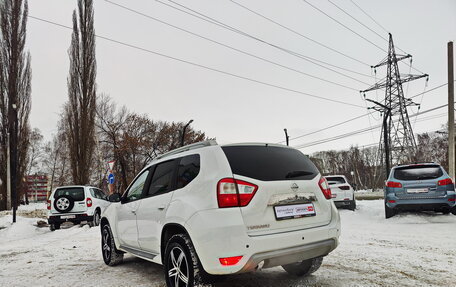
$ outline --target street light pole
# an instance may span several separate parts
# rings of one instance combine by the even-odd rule
[[[289,146],[289,137],[287,131],[287,130],[285,127],[284,129],[286,140],[286,145]]]
[[[182,132],[181,141],[181,147],[184,146],[184,142],[185,134],[187,128],[193,121],[193,119],[191,119],[184,127]]]
[[[13,209],[13,223],[17,222],[16,221],[17,199],[17,188],[18,184],[17,179],[17,134],[18,130],[17,121],[17,106],[14,100],[10,100],[9,106],[8,117],[9,122],[8,125],[8,130],[10,135],[9,140],[10,154],[11,190],[11,198]]]

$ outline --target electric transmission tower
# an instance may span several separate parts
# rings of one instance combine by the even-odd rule
[[[378,64],[371,68],[376,69],[382,66],[387,66],[387,75],[388,76],[371,87],[361,92],[364,93],[375,90],[381,89],[385,89],[385,100],[381,103],[368,99],[365,99],[376,105],[370,108],[379,111],[383,116],[382,136],[380,142],[380,152],[384,161],[386,169],[386,177],[388,177],[389,170],[392,163],[396,164],[406,162],[410,162],[413,154],[416,148],[416,141],[412,129],[407,109],[410,106],[420,106],[410,99],[405,98],[402,86],[402,84],[408,82],[425,77],[428,78],[427,74],[418,75],[406,74],[400,74],[398,64],[398,62],[413,57],[409,54],[405,55],[396,54],[393,41],[392,35],[389,33],[389,45],[388,56]]]

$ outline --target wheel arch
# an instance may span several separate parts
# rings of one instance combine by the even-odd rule
[[[173,235],[178,234],[185,234],[191,239],[190,235],[187,231],[182,225],[175,223],[168,223],[163,227],[161,235],[160,246],[160,252],[162,261],[163,263],[166,244],[166,243]]]

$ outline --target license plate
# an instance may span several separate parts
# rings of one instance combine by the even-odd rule
[[[427,188],[422,188],[418,189],[407,189],[407,193],[426,193],[430,190]]]
[[[284,205],[278,206],[274,206],[275,215],[277,220],[281,220],[288,219],[298,218],[310,216],[315,216],[316,214],[315,209],[313,203],[308,203],[304,204]]]
[[[64,215],[66,216],[61,216],[61,219],[72,219],[77,217],[74,215]]]

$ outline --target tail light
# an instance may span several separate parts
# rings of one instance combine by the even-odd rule
[[[350,188],[350,186],[346,185],[342,186],[339,186],[339,189],[344,190],[349,190]]]
[[[455,202],[456,200],[456,198],[449,198],[448,201],[451,202]]]
[[[243,256],[234,256],[236,257],[219,258],[220,263],[225,266],[231,266],[236,264],[241,260]]]
[[[49,200],[47,200],[47,209],[50,210],[51,210],[51,201]]]
[[[86,201],[87,208],[88,207],[92,207],[92,199],[91,198],[87,198]]]
[[[453,184],[453,182],[451,178],[448,178],[438,181],[438,185],[441,186]]]
[[[396,201],[394,200],[388,200],[389,203],[396,203]]]
[[[220,208],[231,207],[240,207],[247,206],[250,202],[258,189],[257,185],[240,180],[237,180],[233,178],[224,178],[219,181],[217,187],[217,196],[218,204]]]
[[[321,177],[318,183],[319,186],[326,199],[331,199],[332,197],[331,193],[331,189],[330,189],[328,184],[325,178],[323,177]]]
[[[386,184],[387,187],[394,188],[401,188],[402,186],[402,184],[400,182],[388,181]]]

